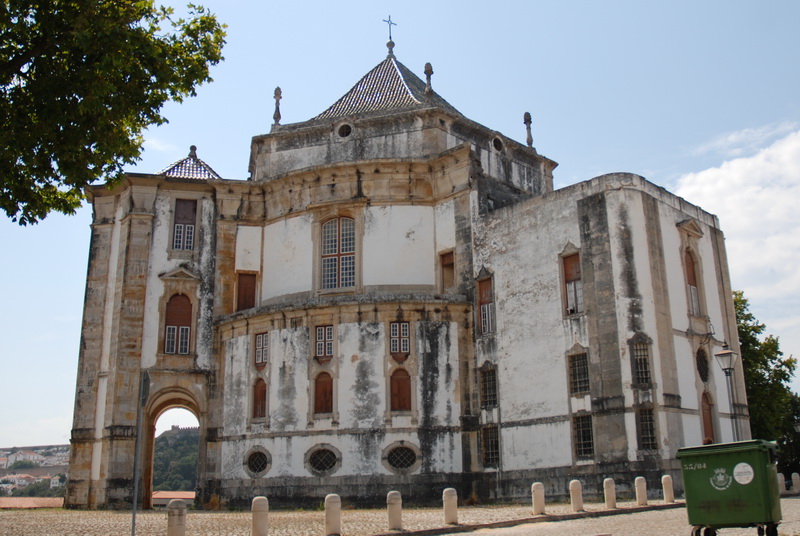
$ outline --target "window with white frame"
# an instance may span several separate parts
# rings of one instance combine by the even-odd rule
[[[390,353],[395,354],[408,354],[410,351],[410,337],[409,322],[390,322]]]
[[[165,320],[164,353],[171,354],[189,354],[190,342],[192,311],[192,305],[190,299],[186,296],[182,294],[176,294],[171,297],[167,303],[165,314]]]
[[[315,349],[315,357],[319,363],[327,363],[333,357],[333,337],[334,331],[332,325],[328,325],[324,326],[316,326]]]
[[[256,334],[255,339],[255,346],[254,363],[257,368],[263,368],[267,363],[269,356],[269,334],[267,332]]]
[[[584,311],[583,289],[581,271],[580,257],[578,253],[562,257],[565,287],[566,307],[566,313],[571,315]]]
[[[194,246],[197,201],[191,200],[177,199],[175,205],[175,210],[173,234],[173,249],[180,250],[192,250]]]
[[[495,315],[493,295],[493,282],[492,278],[489,278],[478,281],[478,300],[479,308],[481,333],[486,334],[495,332]]]
[[[322,225],[321,256],[321,289],[353,288],[356,282],[355,249],[355,220],[346,216],[329,220]]]

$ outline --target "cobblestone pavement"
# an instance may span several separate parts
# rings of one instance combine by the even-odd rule
[[[687,521],[685,507],[641,512],[632,511],[633,504],[620,502],[620,508],[632,510],[628,514],[565,521],[535,523],[500,529],[479,529],[472,533],[487,536],[529,535],[592,536],[596,535],[667,536],[689,536],[690,528]],[[0,510],[0,536],[103,536],[131,534],[131,514],[127,512],[55,510]],[[248,512],[189,512],[187,517],[186,536],[250,536],[251,516]],[[276,511],[270,513],[270,534],[276,536],[324,535],[324,511]],[[459,507],[459,522],[463,525],[476,525],[532,518],[529,506],[504,506],[500,507]],[[343,510],[342,515],[342,531],[344,536],[365,536],[374,534],[387,533],[387,515],[385,510]],[[408,508],[403,511],[404,532],[443,528],[442,509],[422,509]],[[137,514],[137,536],[153,536],[166,534],[167,516],[164,511],[146,511]],[[783,522],[780,528],[780,536],[800,536],[800,498],[782,499]],[[756,535],[755,529],[746,529],[726,529],[720,532],[720,536]],[[548,505],[547,513],[553,515],[570,513],[567,504]],[[600,512],[604,507],[600,504],[586,504],[588,512]],[[657,506],[661,501],[652,501]]]

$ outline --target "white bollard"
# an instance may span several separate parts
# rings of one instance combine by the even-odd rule
[[[186,503],[182,500],[178,499],[174,499],[169,502],[167,509],[168,516],[167,536],[185,536],[186,530],[186,514],[187,510]]]
[[[615,483],[612,478],[607,478],[603,481],[605,504],[605,508],[610,510],[611,509],[616,509],[617,507],[616,494]]]
[[[582,485],[580,481],[576,480],[572,480],[569,485],[569,489],[571,506],[573,512],[579,512],[584,511],[582,492]]]
[[[644,506],[648,504],[647,497],[646,481],[644,477],[635,477],[635,490],[637,505]]]
[[[671,475],[663,475],[661,481],[662,482],[663,498],[665,503],[673,503],[675,502],[673,485],[673,481]]]
[[[387,503],[388,525],[388,530],[402,530],[402,498],[400,492],[396,491],[390,491],[387,495]]]
[[[532,502],[533,514],[536,515],[545,514],[545,489],[543,483],[537,482],[531,485]]]
[[[267,498],[263,496],[253,498],[251,507],[252,515],[252,525],[251,536],[267,536],[269,531],[269,502]]]
[[[800,474],[796,473],[791,473],[792,491],[794,493],[798,493],[800,490]]]
[[[336,494],[330,494],[326,496],[324,503],[325,507],[325,536],[337,536],[341,534],[341,498]]]
[[[778,489],[780,495],[786,494],[786,484],[784,475],[782,473],[778,473],[777,475],[777,479]]]
[[[453,488],[446,488],[443,492],[443,503],[444,523],[447,524],[458,525],[458,498],[457,491]]]

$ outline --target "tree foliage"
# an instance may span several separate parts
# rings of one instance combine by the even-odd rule
[[[153,490],[158,491],[194,491],[196,487],[198,455],[199,432],[198,428],[191,428],[166,431],[155,439],[153,478]]]
[[[8,468],[13,470],[24,469],[28,469],[32,468],[39,467],[39,463],[29,460],[17,460],[11,464]]]
[[[225,35],[224,26],[202,7],[189,4],[187,18],[175,18],[172,9],[154,5],[153,0],[6,0],[0,11],[0,206],[12,220],[24,225],[40,221],[51,211],[72,214],[81,204],[84,187],[97,179],[113,182],[122,178],[123,166],[139,160],[145,127],[166,122],[160,111],[166,101],[180,101],[195,94],[195,87],[210,80],[209,67],[221,61]]]
[[[786,357],[780,349],[779,338],[772,335],[764,335],[767,326],[757,320],[749,310],[749,303],[741,291],[734,291],[734,299],[740,348],[749,409],[751,433],[753,438],[772,440],[778,441],[780,447],[779,462],[780,469],[791,472],[800,469],[800,437],[794,429],[794,422],[800,419],[800,398],[790,390],[789,385],[796,369],[796,361],[792,356]]]
[[[41,481],[30,484],[27,486],[14,489],[11,494],[12,497],[59,497],[64,496],[65,490],[64,486],[51,487],[49,478]]]

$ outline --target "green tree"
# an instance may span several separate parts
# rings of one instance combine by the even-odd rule
[[[749,303],[741,291],[734,291],[734,299],[743,370],[749,408],[751,432],[754,438],[778,440],[793,433],[794,412],[793,407],[793,394],[789,386],[796,367],[796,360],[792,357],[783,357],[778,338],[771,335],[763,336],[766,326],[758,321],[749,310]]]
[[[10,465],[7,469],[15,469],[13,470],[22,469],[28,469],[32,468],[39,467],[38,463],[28,460],[17,460]]]
[[[98,179],[111,183],[122,178],[123,166],[140,159],[144,128],[166,122],[159,110],[169,100],[180,102],[195,94],[195,87],[210,80],[209,67],[221,61],[225,35],[224,26],[202,7],[189,4],[187,18],[175,18],[172,9],[154,5],[153,0],[6,0],[0,8],[0,206],[12,220],[24,225],[37,222],[53,211],[71,214],[80,206],[85,186]]]

